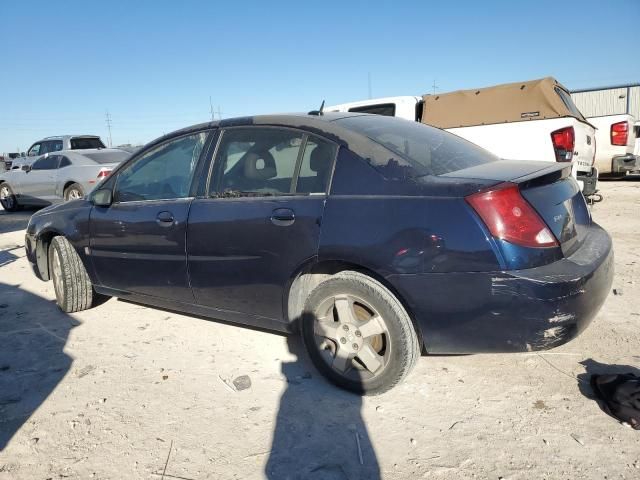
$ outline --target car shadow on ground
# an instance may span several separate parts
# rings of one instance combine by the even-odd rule
[[[0,234],[23,230],[25,230],[31,216],[37,209],[26,209],[16,212],[8,212],[0,207]]]
[[[585,372],[577,376],[579,391],[586,397],[597,402],[599,407],[605,414],[610,415],[603,406],[602,402],[598,400],[591,386],[590,382],[592,375],[619,374],[630,373],[640,377],[640,369],[636,366],[616,364],[604,364],[592,359],[587,359],[580,362],[585,368]],[[634,357],[640,366],[640,356]]]
[[[287,387],[280,400],[271,449],[265,471],[266,479],[307,479],[314,480],[381,479],[378,462],[364,421],[361,414],[362,400],[360,396],[343,390],[328,383],[314,369],[304,351],[301,338],[297,335],[287,336],[288,349],[298,358],[294,361],[282,363],[282,372],[287,382]]]
[[[0,282],[0,452],[5,448],[14,435],[43,403],[70,369],[73,359],[63,352],[70,330],[80,323],[61,311],[55,303],[14,286]]]

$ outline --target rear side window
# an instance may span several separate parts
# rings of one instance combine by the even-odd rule
[[[295,175],[304,134],[298,131],[275,128],[250,128],[229,129],[223,132],[215,161],[213,179],[210,188],[210,196],[273,195],[295,193],[293,181]]]
[[[60,161],[59,168],[62,168],[68,166],[72,164],[68,157],[64,156],[62,156]]]
[[[332,172],[334,161],[336,154],[336,146],[332,143],[314,136],[309,136],[306,143],[297,182],[296,193],[322,193],[326,192]]]
[[[32,170],[52,170],[58,168],[58,162],[60,157],[57,155],[51,155],[40,159],[35,162],[32,167]]]
[[[354,107],[348,110],[350,112],[365,113],[374,114],[386,116],[395,116],[396,106],[394,103],[385,103],[387,104],[366,105],[368,106]]]
[[[381,116],[357,116],[342,118],[334,122],[364,136],[384,147],[393,154],[382,158],[368,158],[369,163],[386,177],[396,179],[436,175],[440,175],[499,160],[496,156],[472,143],[445,131],[417,122]]]
[[[70,143],[72,149],[89,149],[106,148],[102,141],[97,137],[79,137],[75,138],[71,138]]]
[[[63,144],[62,140],[54,140],[48,142],[48,152],[55,152],[59,151],[63,149]]]

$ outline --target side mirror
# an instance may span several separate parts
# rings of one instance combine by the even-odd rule
[[[111,189],[106,188],[100,189],[95,192],[92,196],[92,202],[95,206],[104,207],[108,207],[112,204],[113,200],[113,194]]]
[[[32,157],[36,156],[36,153],[32,151],[31,151],[29,152],[28,152],[27,156]]]
[[[26,173],[29,173],[27,172],[31,171],[31,166],[29,165],[22,165],[21,169]]]

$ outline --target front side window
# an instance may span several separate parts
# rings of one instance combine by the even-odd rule
[[[274,128],[238,128],[226,130],[223,134],[215,161],[215,170],[210,188],[210,195],[234,196],[251,195],[270,195],[294,193],[293,180],[304,134],[297,131]]]
[[[40,159],[35,162],[32,167],[32,170],[52,170],[58,168],[59,156],[55,155],[50,155]]]
[[[136,159],[119,172],[117,178],[114,197],[117,202],[185,198],[190,196],[190,190],[195,169],[203,149],[207,135],[206,131],[195,134],[177,138],[152,149]]]
[[[38,156],[40,153],[41,144],[40,143],[36,143],[30,148],[28,152],[28,156]]]

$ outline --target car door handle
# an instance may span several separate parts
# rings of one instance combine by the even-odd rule
[[[279,208],[272,211],[271,221],[274,225],[281,226],[287,226],[292,225],[295,221],[295,215],[294,211],[288,208]]]
[[[174,221],[174,217],[172,213],[167,211],[163,211],[159,213],[158,214],[156,220],[157,223],[161,226],[169,226],[173,225]]]

